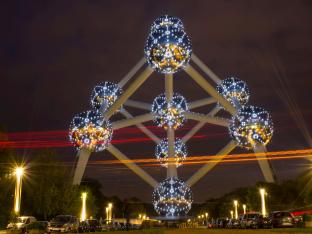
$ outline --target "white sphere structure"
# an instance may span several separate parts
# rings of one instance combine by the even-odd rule
[[[175,151],[174,159],[176,167],[179,167],[186,158],[187,156],[187,148],[185,144],[181,139],[177,138],[176,137],[174,144],[174,153]],[[167,167],[168,165],[168,141],[167,139],[163,139],[157,144],[155,152],[155,156],[162,166]]]
[[[69,137],[70,141],[78,150],[84,148],[85,148],[93,152],[98,152],[103,150],[107,147],[111,140],[113,131],[112,127],[109,121],[105,120],[104,119],[101,113],[95,110],[90,110],[92,111],[87,111],[79,114],[74,117],[70,125],[69,133]]]
[[[191,208],[192,202],[193,202],[192,193],[190,189],[183,181],[176,178],[167,178],[156,187],[153,193],[153,202],[154,208],[159,215],[169,217],[173,217],[184,216],[188,213]]]
[[[268,144],[272,137],[273,133],[273,125],[270,114],[266,111],[260,107],[248,106],[243,106],[238,112],[235,116],[233,116],[231,121],[229,127],[230,134],[234,140],[238,143],[239,146],[247,148],[252,148],[258,144],[264,145]]]
[[[235,77],[230,77],[223,80],[222,81],[216,88],[217,91],[228,101],[233,105],[237,107],[239,106],[243,106],[247,104],[250,96],[249,88],[245,82]]]
[[[168,102],[165,94],[162,94],[156,97],[153,102],[152,107],[152,112],[154,116],[154,120],[157,125],[157,126],[166,128],[167,129],[168,127],[176,129],[182,125],[183,123],[184,125],[185,119],[184,112],[188,110],[188,106],[186,101],[184,97],[176,93],[174,93],[172,99]]]
[[[144,50],[145,56],[149,64],[152,68],[158,72],[165,74],[171,74],[176,72],[185,67],[189,62],[192,52],[191,43],[187,35],[184,30],[181,20],[175,17],[165,15],[156,19],[152,25],[151,30],[146,43]]]
[[[102,113],[106,111],[110,106],[114,104],[114,103],[119,97],[122,93],[122,91],[120,87],[116,84],[111,82],[105,81],[95,86],[92,92],[91,97],[91,104],[94,109],[101,110]]]

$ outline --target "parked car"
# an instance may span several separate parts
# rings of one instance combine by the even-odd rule
[[[294,216],[295,226],[298,227],[304,227],[304,223],[303,216]]]
[[[248,213],[243,215],[240,222],[240,227],[245,229],[246,228],[257,228],[259,227],[260,213],[255,212],[253,213]]]
[[[28,233],[45,234],[48,232],[48,222],[46,221],[37,221],[32,223],[28,225],[27,224],[26,231]]]
[[[31,216],[20,216],[22,217],[18,217],[11,222],[7,225],[7,229],[12,229],[20,231],[23,233],[25,233],[28,225],[37,221],[35,217]]]
[[[89,232],[90,230],[90,226],[88,221],[81,221],[79,222],[78,231],[80,233]]]
[[[100,232],[102,229],[100,222],[96,219],[90,219],[88,220],[87,220],[89,224],[89,231],[92,232]]]
[[[216,220],[217,224],[217,228],[226,228],[227,225],[229,221],[229,219],[225,218],[220,218]]]
[[[79,223],[78,219],[74,216],[70,215],[58,215],[50,221],[48,228],[48,231],[49,233],[54,232],[78,232]]]
[[[272,221],[272,225],[274,228],[279,227],[294,227],[295,225],[295,219],[293,215],[289,212],[283,211],[275,211],[277,212],[273,212],[270,214],[270,218]]]
[[[272,228],[272,221],[270,217],[263,217],[263,215],[261,215],[258,217],[258,221],[257,228],[267,229]]]
[[[226,227],[226,228],[235,229],[240,228],[240,221],[237,219],[231,219],[227,222]]]

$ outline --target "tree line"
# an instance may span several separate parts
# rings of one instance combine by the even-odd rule
[[[259,189],[264,187],[267,193],[265,197],[267,210],[268,212],[277,211],[292,211],[297,210],[312,209],[312,172],[310,168],[296,178],[275,183],[258,182],[253,186],[238,188],[218,198],[211,198],[202,204],[198,204],[194,206],[191,212],[195,215],[209,212],[209,217],[217,218],[224,217],[230,217],[230,210],[234,210],[233,200],[238,200],[239,204],[239,213],[243,213],[243,209],[242,205],[245,204],[247,208],[247,211],[254,211],[258,212],[261,211],[261,203]]]

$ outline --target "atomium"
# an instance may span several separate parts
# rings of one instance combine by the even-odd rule
[[[229,127],[230,134],[234,140],[238,143],[239,146],[247,148],[253,148],[258,144],[265,145],[269,142],[272,137],[273,133],[273,125],[270,114],[266,111],[260,107],[248,106],[243,106],[238,112],[235,116],[233,116],[231,121]]]
[[[75,147],[79,150],[80,149],[85,148],[93,152],[98,152],[106,149],[112,138],[113,129],[109,121],[104,119],[101,113],[95,110],[90,110],[92,111],[87,111],[76,115],[73,119],[70,125],[69,134],[69,138],[71,143],[73,143]]]
[[[122,91],[120,87],[116,84],[111,82],[105,81],[94,87],[94,88],[91,95],[91,104],[93,108],[101,111],[102,113],[106,111],[109,107],[113,105],[114,103],[122,93]]]
[[[224,79],[216,88],[217,91],[228,101],[233,105],[237,107],[246,105],[249,99],[250,95],[250,93],[247,85],[244,81],[240,80],[235,77],[231,77]]]
[[[168,102],[165,94],[162,94],[156,97],[153,102],[152,107],[152,112],[154,116],[154,120],[158,127],[164,127],[165,129],[170,128],[176,129],[182,125],[185,121],[185,119],[184,112],[188,110],[188,106],[186,101],[184,97],[176,93],[174,93],[172,99]]]
[[[174,160],[176,167],[179,167],[186,158],[187,156],[187,149],[185,144],[181,139],[177,138],[176,137],[174,144]],[[168,165],[168,140],[166,139],[162,139],[159,144],[157,144],[155,152],[156,157],[162,166],[167,167]]]
[[[175,17],[167,16],[162,16],[154,21],[144,49],[145,56],[149,65],[158,72],[165,74],[171,74],[176,72],[184,68],[188,64],[191,57],[192,50],[191,45],[189,38],[184,30],[181,20]]]
[[[176,178],[167,178],[156,187],[153,193],[153,202],[154,208],[159,215],[175,217],[180,216],[184,216],[190,211],[193,200],[192,197],[192,193],[190,189],[183,181]]]

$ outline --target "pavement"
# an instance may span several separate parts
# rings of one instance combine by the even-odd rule
[[[6,234],[6,230],[0,230],[0,234]]]

